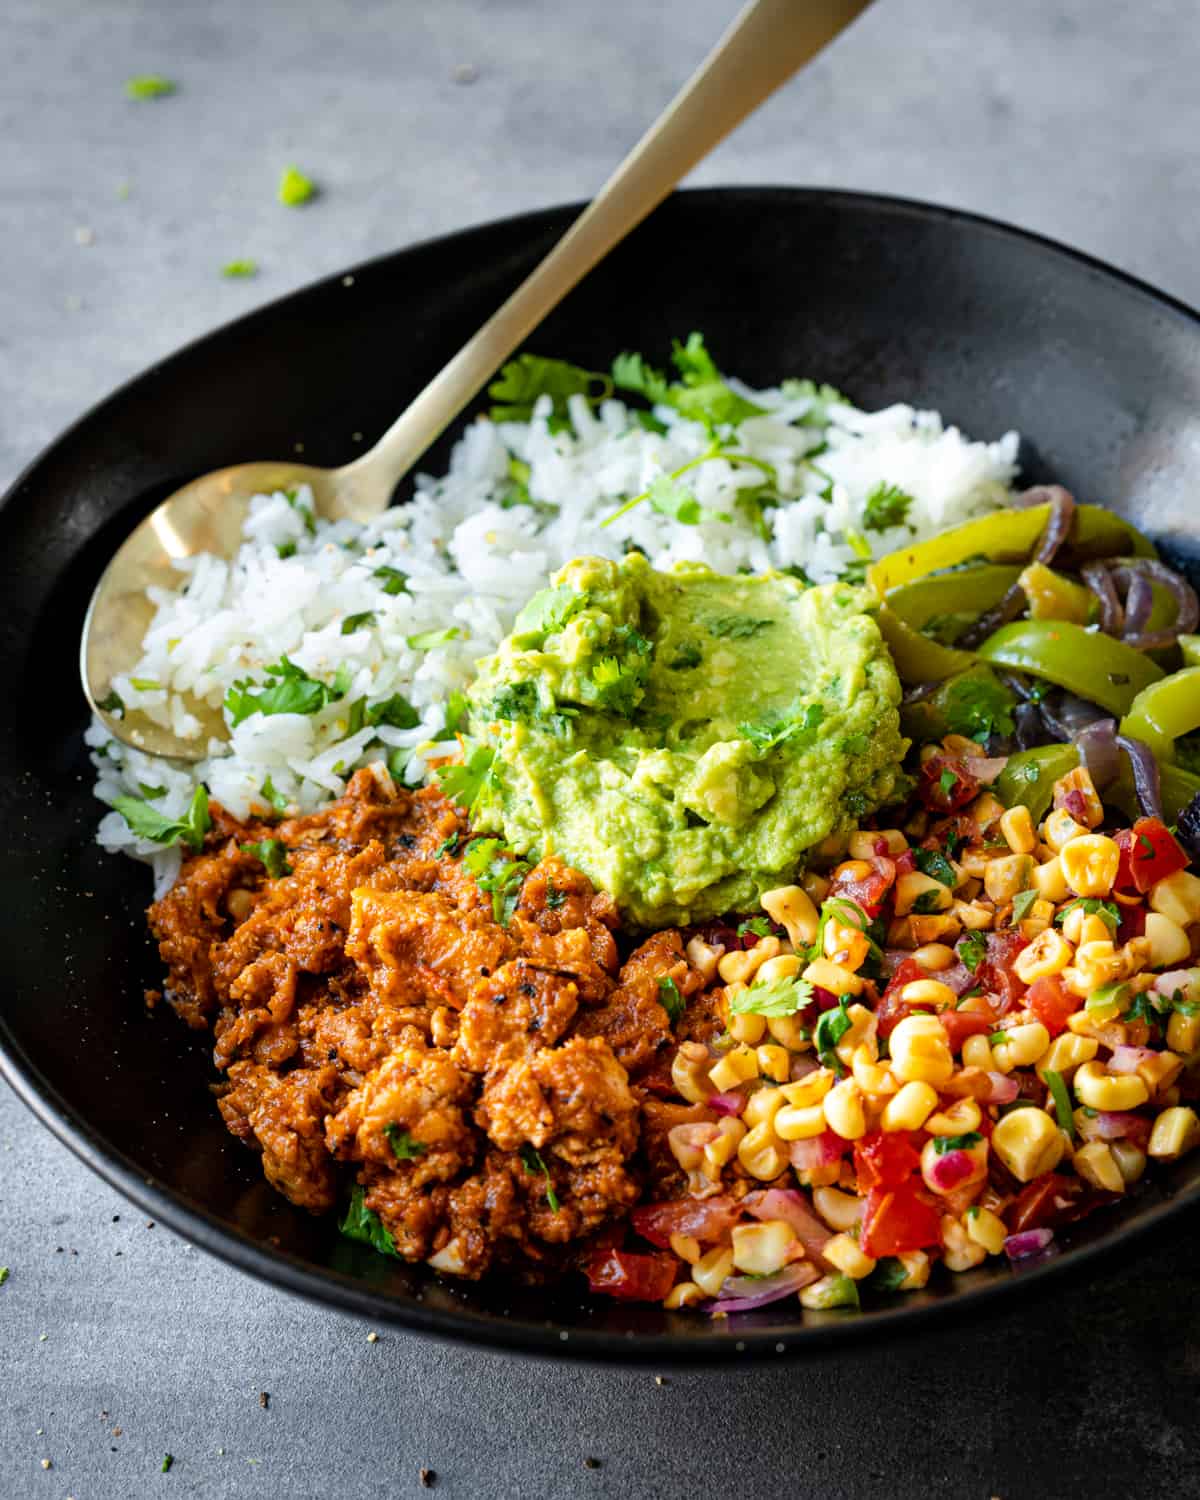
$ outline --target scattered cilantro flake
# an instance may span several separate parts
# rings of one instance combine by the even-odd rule
[[[754,916],[740,922],[736,930],[739,936],[753,935],[759,938],[768,937],[773,931],[772,923],[764,916]]]
[[[1059,1126],[1074,1140],[1075,1128],[1070,1097],[1066,1083],[1058,1071],[1051,1069],[1045,1069],[1042,1076],[1051,1094]]]
[[[186,843],[195,853],[201,849],[205,835],[211,826],[206,788],[199,784],[194,792],[186,814],[179,820],[169,820],[143,800],[131,797],[115,797],[112,806],[122,815],[134,835],[169,847],[180,842]]]
[[[163,786],[155,786],[139,782],[138,787],[141,794],[147,801],[157,800],[166,794],[166,788]]]
[[[237,680],[226,694],[225,705],[232,726],[236,727],[255,712],[267,716],[285,713],[312,715],[343,696],[346,690],[345,674],[339,669],[332,686],[313,678],[284,655],[278,663],[266,669],[267,682],[260,691],[252,691],[254,684],[251,678]]]
[[[488,393],[497,404],[491,408],[490,417],[493,422],[515,421],[528,422],[532,417],[534,404],[544,394],[552,399],[555,425],[568,423],[568,398],[577,395],[584,396],[594,406],[612,394],[613,382],[606,374],[587,370],[564,361],[525,353],[503,366],[498,376],[488,388]]]
[[[939,913],[943,907],[943,897],[937,890],[927,889],[918,894],[914,899],[911,910],[916,915],[933,915]]]
[[[976,671],[963,674],[948,685],[943,696],[942,710],[948,730],[977,741],[984,741],[993,734],[1011,735],[1016,727],[1013,715],[1014,696],[993,674]]]
[[[276,813],[282,814],[286,811],[290,800],[274,787],[271,777],[269,775],[264,781],[260,789],[260,793]]]
[[[288,165],[282,172],[277,191],[278,201],[285,206],[292,207],[303,205],[312,199],[316,192],[316,185],[294,165]]]
[[[290,540],[277,545],[277,554],[280,560],[286,560],[296,555],[297,551],[297,546],[294,541]]]
[[[172,80],[156,73],[146,75],[136,75],[127,79],[124,87],[126,95],[129,99],[138,101],[166,97],[176,92],[177,84]]]
[[[884,1257],[877,1262],[875,1267],[866,1280],[866,1284],[876,1291],[887,1292],[898,1290],[908,1278],[908,1272],[903,1263],[897,1257]]]
[[[823,1011],[817,1022],[814,1034],[814,1042],[819,1060],[824,1066],[832,1068],[840,1077],[844,1070],[835,1050],[837,1045],[853,1024],[847,1014],[851,996],[844,995],[838,998],[837,1006]]]
[[[698,525],[704,516],[704,510],[690,489],[667,475],[662,475],[652,483],[646,493],[649,505],[656,512],[685,525]]]
[[[1012,921],[1014,925],[1027,917],[1032,907],[1039,898],[1039,893],[1035,888],[1017,893],[1014,897],[1012,904]]]
[[[812,994],[812,984],[798,978],[785,978],[768,982],[758,982],[730,997],[729,1008],[732,1015],[756,1014],[769,1018],[779,1018],[793,1015],[810,1001]]]
[[[674,979],[669,976],[663,976],[658,980],[659,1001],[667,1014],[669,1024],[673,1026],[675,1022],[683,1013],[685,1009],[685,1002]]]
[[[441,767],[437,773],[438,783],[445,796],[454,803],[469,810],[492,778],[492,768],[495,751],[485,746],[478,746],[471,750],[464,762]]]
[[[524,879],[530,868],[526,861],[510,857],[510,852],[499,838],[476,838],[468,845],[464,854],[464,865],[475,878],[480,890],[491,895],[494,921],[507,928],[516,906]]]
[[[703,658],[703,653],[699,646],[693,643],[685,642],[680,645],[675,654],[666,664],[670,670],[689,670],[702,664]]]
[[[410,729],[416,727],[420,721],[419,713],[411,703],[399,692],[386,699],[368,704],[365,711],[365,722],[372,726],[383,724],[398,729]]]
[[[769,713],[758,721],[741,723],[737,726],[739,735],[749,740],[759,754],[767,754],[785,742],[797,747],[814,744],[817,732],[825,718],[824,704],[817,702],[793,709],[790,713]]]
[[[375,1212],[365,1206],[363,1186],[355,1184],[346,1213],[339,1225],[340,1233],[350,1239],[368,1244],[379,1253],[399,1258],[392,1235]]]
[[[869,492],[863,506],[863,525],[866,530],[883,531],[906,523],[910,508],[914,503],[914,497],[899,487],[882,481]]]
[[[407,587],[408,575],[397,569],[389,566],[383,565],[373,570],[372,577],[381,582],[383,591],[386,595],[393,596],[408,592]]]
[[[1061,925],[1070,911],[1080,909],[1087,915],[1097,915],[1105,924],[1115,934],[1121,923],[1121,915],[1119,907],[1115,902],[1105,901],[1098,898],[1075,898],[1060,909],[1054,917],[1054,925]]]
[[[159,1472],[165,1473],[169,1472],[174,1462],[174,1456],[167,1452],[163,1457]]]
[[[745,616],[726,616],[712,619],[706,622],[708,632],[716,638],[739,639],[748,639],[773,626],[775,622],[770,619],[762,619]]]
[[[418,1158],[424,1154],[428,1148],[426,1144],[414,1140],[407,1130],[402,1129],[394,1123],[389,1123],[384,1128],[384,1134],[397,1160],[410,1160]]]
[[[109,693],[99,702],[98,707],[102,712],[118,717],[123,717],[125,710],[125,704],[115,689],[110,689]]]
[[[9,1277],[10,1272],[8,1266],[0,1266],[0,1287],[6,1282]]]
[[[466,732],[469,715],[469,704],[465,694],[461,690],[455,689],[448,696],[445,707],[443,728],[434,735],[435,742],[444,742],[456,739],[458,735]]]
[[[221,268],[221,275],[226,278],[234,279],[254,277],[259,269],[257,260],[251,258],[235,258],[225,263]]]
[[[559,910],[565,905],[568,893],[558,888],[552,880],[548,880],[545,889],[545,903],[547,908],[551,910]]]
[[[430,630],[406,636],[406,643],[412,650],[429,650],[448,643],[460,637],[462,633],[459,627],[452,626],[439,630]]]
[[[518,1153],[526,1170],[532,1173],[540,1173],[544,1176],[546,1201],[552,1212],[559,1213],[560,1204],[552,1183],[547,1165],[539,1152],[530,1143],[523,1143]]]
[[[457,855],[462,835],[457,830],[438,845],[434,852],[434,859],[440,859],[447,856]]]
[[[343,621],[341,627],[341,634],[344,636],[352,634],[359,630],[374,625],[376,621],[376,613],[372,611],[364,611],[346,617]]]
[[[987,955],[987,941],[983,933],[978,931],[969,931],[962,938],[957,947],[958,956],[972,974],[976,973],[981,963]]]
[[[241,844],[242,851],[252,855],[259,859],[266,869],[269,878],[276,879],[292,874],[292,868],[287,858],[287,846],[278,840],[269,839],[258,842]]]
[[[980,1133],[973,1131],[957,1135],[933,1137],[934,1147],[936,1155],[944,1155],[955,1150],[968,1150],[979,1144],[983,1138]]]
[[[956,879],[955,872],[950,862],[940,850],[929,850],[915,847],[913,853],[916,866],[919,871],[951,889],[955,887]]]
[[[639,354],[623,353],[614,360],[612,368],[613,383],[620,389],[642,395],[653,404],[670,406],[687,418],[701,422],[711,431],[720,425],[735,426],[747,417],[761,414],[762,409],[733,391],[722,378],[699,332],[693,332],[684,344],[674,341],[672,360],[681,379],[673,382],[652,366]]]

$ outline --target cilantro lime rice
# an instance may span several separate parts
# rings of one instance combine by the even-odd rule
[[[444,476],[417,475],[414,498],[366,525],[316,519],[308,490],[254,497],[236,557],[196,556],[179,562],[180,589],[150,591],[156,612],[136,668],[113,683],[118,700],[183,734],[200,733],[183,693],[223,709],[231,738],[209,742],[207,757],[187,766],[144,755],[114,740],[98,718],[87,731],[100,799],[112,808],[99,825],[101,845],[152,863],[160,892],[176,877],[186,836],[162,831],[194,826],[197,786],[236,815],[309,810],[342,793],[354,769],[384,758],[396,779],[416,783],[465,725],[465,692],[479,659],[494,652],[523,604],[561,565],[583,554],[615,559],[639,549],[657,569],[698,560],[721,572],[786,570],[815,582],[861,578],[865,561],[1009,502],[1016,469],[1017,434],[975,443],[933,413],[898,404],[869,414],[829,387],[794,379],[761,391],[718,373],[698,335],[673,354],[677,373],[667,376],[636,355],[620,355],[609,375],[527,355],[509,365],[491,388],[496,406],[461,435]]]

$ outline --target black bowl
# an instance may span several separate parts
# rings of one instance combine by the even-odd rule
[[[141,992],[160,978],[141,915],[149,894],[143,869],[102,855],[92,840],[97,815],[81,735],[87,719],[75,672],[84,605],[105,561],[136,520],[184,480],[224,464],[297,452],[322,465],[341,462],[382,429],[561,234],[576,210],[568,207],[492,224],[385,257],[284,299],[205,338],[138,378],[79,421],[17,481],[0,510],[0,559],[7,601],[0,617],[0,665],[11,705],[0,724],[0,809],[5,873],[0,925],[6,971],[0,1023],[0,1066],[19,1095],[81,1158],[157,1218],[242,1268],[311,1297],[415,1329],[523,1350],[661,1363],[776,1353],[916,1324],[1069,1271],[1100,1250],[1154,1226],[1200,1192],[1200,1157],[1185,1160],[1065,1235],[1059,1257],[1017,1276],[997,1262],[862,1315],[803,1313],[793,1302],[724,1322],[587,1297],[574,1285],[547,1296],[496,1283],[459,1287],[378,1257],[288,1204],[264,1184],[256,1159],[223,1130],[209,1095],[208,1046],[161,1009],[147,1013]],[[691,192],[673,198],[572,295],[537,334],[533,347],[597,368],[623,347],[661,356],[672,338],[701,328],[722,364],[763,385],[791,373],[831,380],[869,408],[900,399],[936,408],[977,438],[1020,429],[1027,480],[1058,479],[1083,497],[1112,502],[1190,561],[1200,553],[1200,453],[1191,430],[1200,407],[1200,318],[1162,295],[1066,249],[986,220],[919,204],[819,190],[750,189]]]

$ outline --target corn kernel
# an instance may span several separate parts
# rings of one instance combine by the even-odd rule
[[[756,1049],[756,1056],[760,1073],[764,1077],[779,1083],[786,1083],[790,1075],[791,1058],[787,1049],[777,1044],[763,1044]]]
[[[1065,1150],[1064,1136],[1057,1126],[1043,1110],[1031,1107],[1012,1111],[997,1122],[990,1139],[991,1148],[1012,1174],[1024,1183],[1056,1167]]]
[[[726,983],[739,982],[748,983],[763,964],[780,953],[782,946],[779,939],[773,935],[762,938],[751,949],[738,949],[725,953],[718,961],[717,968],[719,976]]]
[[[1077,1069],[1074,1080],[1075,1094],[1081,1104],[1099,1111],[1126,1111],[1135,1109],[1148,1100],[1149,1091],[1144,1080],[1137,1073],[1113,1075],[1106,1074],[1100,1064],[1090,1060]]]
[[[938,1098],[936,1090],[928,1083],[921,1081],[911,1081],[903,1085],[884,1107],[880,1120],[881,1129],[886,1132],[916,1130],[921,1128],[929,1116],[937,1108]]]
[[[1148,892],[1148,901],[1152,910],[1171,919],[1181,926],[1187,926],[1200,920],[1200,878],[1185,870],[1180,870],[1156,882]]]
[[[830,1129],[845,1140],[857,1140],[866,1134],[866,1121],[861,1089],[853,1079],[847,1079],[836,1084],[824,1098],[822,1105],[826,1121]]]
[[[958,996],[952,988],[941,981],[930,979],[910,981],[903,987],[900,994],[901,1000],[911,1006],[930,1006],[938,1010],[953,1009],[957,1002]]]
[[[669,1239],[670,1248],[679,1258],[690,1265],[698,1261],[703,1253],[699,1241],[693,1236],[674,1232]]]
[[[861,1221],[865,1200],[830,1186],[819,1186],[813,1189],[812,1195],[814,1207],[824,1222],[836,1232],[848,1232]]]
[[[1138,1181],[1143,1174],[1147,1163],[1147,1157],[1145,1152],[1128,1140],[1121,1140],[1111,1143],[1110,1149],[1124,1182],[1128,1185]]]
[[[1107,938],[1099,941],[1082,942],[1074,954],[1074,968],[1080,977],[1093,990],[1121,979],[1124,965],[1111,940]]]
[[[890,1039],[891,1071],[902,1082],[921,1081],[933,1084],[945,1082],[953,1071],[954,1065],[946,1033],[937,1017],[923,1014],[914,1014],[903,1018],[892,1031]]]
[[[974,1034],[964,1038],[961,1049],[961,1056],[964,1066],[980,1068],[985,1071],[993,1071],[994,1061],[990,1044],[985,1034]]]
[[[1033,1065],[1039,1060],[1049,1047],[1049,1033],[1043,1023],[1035,1021],[1014,1026],[1004,1031],[1001,1039],[991,1042],[996,1069],[1007,1074],[1017,1068]]]
[[[876,1261],[862,1252],[854,1238],[849,1233],[841,1233],[832,1237],[821,1250],[822,1257],[853,1280],[863,1279],[875,1269]]]
[[[955,900],[953,907],[953,914],[968,931],[986,930],[994,926],[995,914],[992,908],[976,900],[969,901]]]
[[[790,1225],[781,1219],[738,1226],[733,1229],[731,1235],[734,1267],[743,1273],[755,1275],[770,1275],[782,1268],[796,1243],[795,1234]]]
[[[803,978],[812,985],[822,987],[836,995],[847,994],[859,994],[863,988],[863,980],[851,970],[825,959],[818,959],[807,965],[803,972]]]
[[[1154,1121],[1147,1150],[1149,1156],[1159,1160],[1174,1160],[1194,1148],[1200,1135],[1200,1123],[1194,1110],[1184,1106],[1175,1106],[1163,1110]]]
[[[900,1254],[897,1258],[906,1272],[905,1279],[899,1283],[897,1290],[908,1291],[920,1289],[926,1285],[929,1279],[931,1264],[929,1256],[923,1251],[914,1251]]]
[[[1111,1049],[1124,1044],[1128,1041],[1128,1029],[1124,1024],[1116,1021],[1100,1020],[1085,1010],[1081,1010],[1072,1014],[1067,1020],[1068,1030],[1077,1035],[1094,1038],[1102,1045]]]
[[[723,1168],[732,1160],[747,1132],[746,1127],[740,1119],[726,1116],[717,1123],[715,1137],[704,1146],[701,1170],[710,1181],[719,1181]]]
[[[793,954],[782,954],[767,960],[758,970],[755,977],[757,983],[770,984],[793,978],[799,973],[802,966],[802,960]]]
[[[964,1096],[947,1108],[938,1111],[927,1118],[923,1127],[931,1136],[950,1136],[976,1132],[981,1122],[981,1108],[972,1096]]]
[[[1068,894],[1069,889],[1060,859],[1055,854],[1051,859],[1034,867],[1031,877],[1031,883],[1042,898],[1055,902],[1064,900]]]
[[[1186,1015],[1175,1010],[1171,1015],[1167,1025],[1166,1042],[1172,1051],[1187,1056],[1196,1051],[1200,1044],[1200,1015]]]
[[[978,830],[983,833],[999,822],[1005,811],[1004,805],[991,791],[985,791],[978,796],[970,809],[970,815]],[[967,753],[981,754],[982,750]]]
[[[1009,1231],[1001,1218],[989,1209],[982,1207],[972,1207],[967,1210],[965,1217],[965,1227],[968,1237],[983,1248],[989,1255],[998,1255],[1002,1253],[1004,1241]]]
[[[954,949],[941,942],[931,942],[918,947],[913,953],[912,957],[917,964],[928,973],[942,972],[952,967],[955,961]]]
[[[830,1090],[837,1079],[831,1068],[820,1067],[800,1079],[782,1086],[778,1091],[791,1106],[806,1106],[820,1102]]]
[[[831,887],[831,881],[818,871],[810,869],[805,871],[800,878],[800,887],[818,907],[825,900]],[[813,936],[815,940],[815,928]]]
[[[1059,974],[1071,963],[1073,956],[1071,945],[1052,927],[1048,927],[1017,955],[1013,968],[1024,984],[1032,984],[1035,980]]]
[[[1078,799],[1082,798],[1083,811],[1078,815],[1089,828],[1097,828],[1104,820],[1103,806],[1089,771],[1083,765],[1058,779],[1054,787],[1054,806],[1058,808],[1065,807],[1073,792],[1079,796],[1070,799],[1078,804]]]
[[[947,886],[915,869],[899,876],[894,887],[896,916],[909,915],[919,900],[924,909],[932,913],[946,912],[953,905],[953,894]]]
[[[793,1052],[805,1051],[811,1047],[811,1042],[805,1033],[806,1029],[796,1015],[767,1018],[766,1029],[773,1039]]]
[[[1115,841],[1102,834],[1086,833],[1073,839],[1062,849],[1059,857],[1070,889],[1082,897],[1108,897],[1117,875],[1121,851]]]
[[[764,893],[760,899],[762,908],[772,920],[784,927],[794,949],[808,948],[815,940],[819,925],[819,917],[813,901],[807,892],[799,886],[790,885],[772,889]]]
[[[711,1063],[711,1058],[707,1048],[698,1042],[686,1041],[680,1044],[671,1065],[672,1082],[677,1092],[689,1103],[703,1103],[715,1090],[707,1076]]]
[[[937,914],[912,914],[899,920],[907,923],[912,943],[917,948],[927,945],[946,942],[953,943],[961,933],[962,924],[951,911]]]
[[[731,1090],[758,1076],[758,1064],[756,1054],[749,1045],[738,1045],[725,1054],[709,1071],[709,1079],[719,1091]]]
[[[781,1140],[770,1123],[764,1122],[745,1134],[737,1149],[738,1159],[743,1168],[751,1175],[763,1181],[770,1181],[779,1175],[789,1163]]]
[[[999,821],[1000,831],[1012,852],[1018,854],[1031,854],[1037,846],[1037,837],[1028,808],[1019,805],[1005,811]]]
[[[866,1095],[878,1096],[890,1095],[896,1092],[898,1085],[887,1067],[878,1063],[871,1048],[865,1045],[859,1045],[855,1050],[850,1060],[851,1069],[855,1080]]]
[[[1137,1066],[1137,1074],[1146,1084],[1152,1096],[1162,1100],[1175,1083],[1184,1066],[1184,1059],[1169,1052],[1157,1052]]]
[[[1187,962],[1191,954],[1190,940],[1183,927],[1171,918],[1155,911],[1147,913],[1145,921],[1145,937],[1149,944],[1149,965],[1159,969]]]
[[[824,1133],[827,1126],[822,1102],[806,1105],[792,1105],[781,1108],[775,1116],[773,1123],[776,1134],[783,1142],[811,1139]]]
[[[1019,892],[1028,888],[1032,877],[1033,862],[1029,855],[1013,854],[990,859],[984,873],[984,889],[989,898],[999,904],[1013,899]]]
[[[1074,1152],[1072,1163],[1077,1174],[1101,1190],[1113,1193],[1122,1193],[1125,1189],[1125,1181],[1108,1145],[1097,1140],[1082,1146]]]
[[[748,1129],[760,1124],[773,1122],[775,1116],[785,1103],[780,1089],[764,1087],[751,1094],[740,1117]]]
[[[971,1237],[963,1223],[952,1216],[944,1215],[941,1221],[944,1262],[948,1269],[955,1272],[962,1272],[979,1264],[986,1258],[987,1252],[984,1246]]]
[[[747,1012],[737,1014],[729,1014],[726,1024],[726,1028],[729,1034],[736,1042],[752,1047],[756,1046],[767,1032],[767,1020],[755,1012]]]
[[[846,1013],[850,1025],[836,1045],[835,1052],[843,1063],[850,1064],[860,1047],[866,1046],[872,1061],[876,1058],[878,1048],[876,1039],[877,1023],[874,1012],[859,1003],[848,1006]]]
[[[1059,808],[1052,811],[1043,822],[1041,830],[1044,841],[1048,847],[1056,853],[1060,853],[1071,842],[1077,838],[1088,835],[1089,831],[1087,827],[1079,823],[1064,809]]]
[[[1066,1080],[1078,1066],[1095,1058],[1099,1045],[1096,1038],[1078,1035],[1066,1030],[1055,1038],[1039,1061],[1037,1067],[1038,1073],[1043,1079],[1047,1071],[1054,1071]]]
[[[717,1296],[724,1282],[733,1270],[733,1251],[727,1247],[716,1247],[708,1252],[692,1266],[692,1279],[710,1299]]]
[[[717,975],[717,963],[724,950],[719,946],[711,946],[698,936],[693,936],[687,944],[685,950],[689,963],[700,974],[706,985],[711,984]]]
[[[706,1295],[698,1285],[691,1281],[683,1281],[672,1287],[664,1301],[663,1305],[668,1310],[676,1310],[696,1305],[707,1300]]]
[[[891,857],[904,853],[909,844],[903,832],[897,829],[857,830],[849,836],[848,851],[852,858],[867,861],[875,855],[878,843],[881,839],[886,842],[886,854]]]
[[[848,923],[832,920],[826,924],[823,937],[823,950],[826,958],[843,967],[855,971],[862,966],[870,952],[870,941],[861,929]]]

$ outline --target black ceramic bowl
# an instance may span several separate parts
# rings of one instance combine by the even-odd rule
[[[1058,1259],[1017,1276],[997,1262],[862,1315],[805,1313],[793,1302],[727,1321],[586,1297],[580,1283],[546,1296],[495,1283],[455,1287],[340,1239],[333,1222],[296,1211],[264,1184],[256,1159],[224,1131],[210,1097],[208,1047],[163,1009],[147,1014],[141,992],[160,976],[141,916],[148,897],[146,871],[98,850],[75,662],[84,607],[101,568],[124,534],[162,497],[203,470],[295,451],[318,464],[337,464],[378,434],[560,235],[576,210],[563,208],[490,225],[391,255],[284,299],[204,339],[138,378],[79,421],[18,480],[0,510],[0,668],[10,707],[0,720],[0,826],[3,830],[1,1067],[18,1094],[81,1158],[157,1218],[246,1270],[305,1295],[411,1328],[526,1351],[665,1362],[772,1354],[914,1324],[1071,1271],[1092,1254],[1162,1222],[1200,1191],[1200,1155],[1184,1161],[1064,1236]],[[1084,498],[1112,502],[1191,560],[1200,552],[1200,450],[1193,432],[1200,405],[1200,318],[1184,307],[1075,253],[988,221],[917,204],[824,191],[750,189],[683,193],[660,210],[549,319],[532,346],[597,369],[621,347],[662,353],[672,338],[700,328],[724,365],[763,385],[799,373],[832,381],[868,408],[899,400],[936,408],[977,438],[1021,430],[1027,480],[1058,479]]]

